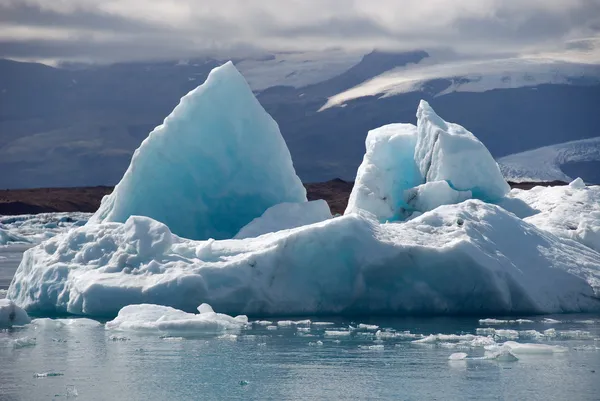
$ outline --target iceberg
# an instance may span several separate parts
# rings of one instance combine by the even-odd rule
[[[282,203],[271,207],[264,212],[262,216],[256,218],[242,228],[234,238],[239,239],[257,237],[263,234],[277,232],[282,230],[295,228],[312,224],[327,220],[333,217],[326,201],[322,200],[315,200],[315,201],[296,203]]]
[[[195,311],[197,304],[208,303],[224,314],[262,316],[279,315],[454,314],[528,314],[600,311],[600,260],[598,252],[574,241],[567,241],[537,228],[498,206],[477,200],[469,200],[459,204],[441,206],[404,223],[380,224],[372,214],[358,212],[295,229],[243,240],[195,241],[176,236],[163,224],[147,217],[133,216],[125,222],[87,225],[57,236],[26,252],[8,291],[8,297],[27,311],[42,313],[65,313],[94,316],[115,316],[123,307],[133,304],[154,304],[168,306],[187,312]]]
[[[306,192],[294,169],[289,151],[281,135],[277,124],[256,99],[247,83],[230,61],[210,73],[205,83],[188,93],[161,125],[154,129],[135,152],[125,174],[112,193],[104,198],[100,207],[90,220],[91,225],[102,222],[124,222],[132,215],[146,216],[166,224],[173,233],[191,239],[230,239],[243,227],[255,218],[260,216],[270,207],[283,202],[306,202]]]

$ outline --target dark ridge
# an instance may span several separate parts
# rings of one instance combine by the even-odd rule
[[[0,190],[0,215],[34,214],[52,212],[95,212],[99,206],[102,197],[112,192],[113,187],[105,186],[95,187],[48,188],[28,189]],[[305,183],[308,200],[324,199],[328,203],[333,214],[343,214],[347,204],[354,182],[337,178],[326,182],[314,183]],[[561,181],[552,181],[550,182],[525,182],[521,183],[509,182],[510,188],[530,189],[536,186],[551,186],[564,185],[568,183]]]

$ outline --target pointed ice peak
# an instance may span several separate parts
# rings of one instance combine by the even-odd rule
[[[569,183],[569,187],[577,189],[581,189],[586,188],[586,185],[584,181],[579,177]]]
[[[162,125],[155,128],[134,153],[129,168],[110,196],[104,198],[99,209],[90,220],[90,224],[101,222],[123,222],[133,215],[147,216],[166,224],[174,234],[193,239],[219,239],[232,238],[240,229],[274,205],[285,202],[306,202],[306,191],[295,172],[289,151],[276,123],[260,104],[245,80],[232,63],[228,62],[212,70],[204,83],[184,96]]]

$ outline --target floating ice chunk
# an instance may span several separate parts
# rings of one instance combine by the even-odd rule
[[[114,330],[164,331],[212,333],[228,330],[238,330],[247,324],[247,316],[242,316],[232,317],[228,315],[213,312],[211,307],[206,304],[201,305],[198,309],[202,311],[200,314],[192,314],[166,306],[147,304],[140,304],[126,306],[120,310],[118,316],[113,320],[106,323],[106,328]]]
[[[582,189],[586,188],[586,185],[583,180],[579,177],[569,183],[569,187],[576,189]]]
[[[122,336],[118,336],[113,335],[109,336],[109,340],[115,342],[130,341],[130,338]]]
[[[323,342],[319,340],[315,342],[309,342],[309,346],[322,346],[323,344]]]
[[[562,323],[561,321],[550,318],[544,318],[542,321],[542,323],[547,324],[558,324]]]
[[[413,343],[418,344],[433,344],[441,342],[453,342],[466,341],[470,341],[474,340],[477,336],[470,334],[459,335],[455,334],[432,334],[420,339],[412,341]]]
[[[519,338],[519,332],[515,330],[501,329],[495,331],[494,336],[498,339],[502,339],[515,340]]]
[[[555,329],[553,328],[545,330],[544,329],[543,335],[547,337],[553,338],[557,336],[557,333]]]
[[[135,152],[129,167],[111,195],[104,198],[99,209],[90,219],[90,223],[107,222],[125,222],[132,215],[147,216],[164,223],[177,235],[194,239],[220,239],[231,238],[243,227],[270,207],[285,202],[306,202],[306,192],[293,167],[291,157],[277,124],[262,107],[233,63],[229,62],[211,71],[204,84],[193,90],[181,99],[179,104],[165,120],[163,124],[154,129]]]
[[[450,187],[447,181],[432,181],[407,190],[403,193],[410,210],[414,210],[420,212],[425,212],[430,211],[442,205],[449,204],[454,204],[462,202],[472,197],[471,191],[458,191]]]
[[[28,324],[32,321],[26,312],[12,301],[8,299],[0,299],[0,328],[8,328],[14,326],[20,326]]]
[[[538,340],[542,339],[546,336],[538,331],[536,330],[526,330],[522,331],[519,331],[519,338],[523,339],[528,338]]]
[[[270,325],[265,328],[268,330],[277,330],[278,328],[278,326],[276,326]]]
[[[30,337],[25,336],[25,337],[18,338],[14,340],[13,341],[13,347],[16,349],[24,348],[29,347],[35,346],[37,343],[36,338]]]
[[[44,373],[34,373],[33,377],[36,378],[57,377],[60,376],[64,376],[64,374],[63,373],[53,372],[46,372]]]
[[[496,319],[492,318],[488,318],[486,319],[481,319],[479,320],[479,324],[484,325],[496,325],[505,324],[509,322],[508,320]]]
[[[333,322],[320,322],[316,321],[318,322],[312,322],[311,325],[320,326],[326,326],[335,325],[335,323]]]
[[[592,339],[595,337],[589,331],[577,330],[568,330],[564,331],[558,331],[557,336],[561,339],[565,339],[565,340],[569,339],[586,340]]]
[[[404,340],[412,340],[416,339],[423,338],[423,334],[416,334],[409,331],[398,332],[392,331],[386,331],[378,330],[375,334],[376,338],[383,340],[397,339]]]
[[[346,337],[351,335],[351,332],[349,331],[333,330],[325,330],[324,335],[330,337]]]
[[[417,112],[417,141],[415,149],[414,158],[424,182],[441,181],[447,181],[453,189],[460,191],[471,191],[473,197],[488,201],[498,200],[508,193],[510,189],[503,176],[497,163],[487,149],[475,136],[460,125],[446,122],[437,115],[426,101],[421,100]]]
[[[576,320],[575,323],[584,324],[595,324],[596,322],[596,320],[589,319],[587,320]]]
[[[71,328],[96,327],[101,325],[101,323],[95,320],[86,318],[60,319],[39,318],[31,320],[31,324],[41,329],[52,329]]]
[[[273,322],[272,321],[260,320],[258,321],[254,321],[253,323],[260,326],[267,326],[272,325]]]
[[[360,329],[367,330],[378,330],[379,328],[379,326],[378,325],[374,325],[364,324],[362,323],[358,325],[359,330]]]
[[[372,213],[380,221],[404,219],[404,215],[399,215],[400,211],[409,207],[405,202],[404,191],[419,185],[422,181],[414,160],[414,153],[417,137],[417,128],[411,124],[391,124],[369,131],[366,140],[366,152],[358,171],[345,214],[353,213],[362,210]]]
[[[493,337],[494,333],[495,335],[496,329],[492,328],[477,328],[476,330],[476,334],[479,335],[487,336],[492,335]]]
[[[518,361],[518,357],[514,355],[515,354],[508,349],[501,349],[493,352],[491,351],[486,351],[483,359],[490,359],[495,360],[501,362],[513,362]]]
[[[279,321],[277,322],[277,326],[282,327],[289,327],[293,325],[294,323],[294,322],[289,320],[285,320],[283,321]]]
[[[333,218],[326,200],[316,200],[315,201],[296,203],[283,203],[275,205],[266,210],[261,216],[254,219],[240,230],[234,238],[239,239],[257,237],[267,233],[271,233],[287,229],[291,229],[324,221]]]
[[[467,358],[468,356],[468,354],[463,352],[457,352],[459,353],[454,353],[449,356],[448,359],[451,360],[463,360]]]
[[[357,346],[361,349],[366,350],[374,350],[381,351],[385,349],[384,345],[378,344],[374,345],[361,345]]]
[[[529,319],[516,319],[515,322],[519,324],[523,324],[534,323],[534,321]]]
[[[512,341],[507,341],[507,342],[486,349],[493,351],[500,349],[505,349],[511,351],[514,355],[537,354],[546,354],[561,353],[568,352],[568,348],[562,346],[554,345],[541,344],[527,343],[520,343]]]
[[[310,328],[308,327],[299,327],[298,326],[297,331],[307,333],[305,332],[310,332]]]

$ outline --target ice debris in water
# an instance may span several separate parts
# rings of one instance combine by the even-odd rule
[[[312,322],[311,324],[315,326],[326,326],[335,325],[335,323],[333,322],[320,322],[316,321],[318,322]]]
[[[481,319],[479,320],[479,324],[484,325],[494,325],[509,324],[518,323],[516,324],[534,323],[534,321],[532,320],[526,319],[506,320],[500,319],[488,318],[486,319]]]
[[[32,321],[26,312],[12,301],[8,299],[0,299],[0,328],[9,328],[13,326],[20,326],[28,324]]]
[[[450,355],[448,359],[451,360],[463,360],[467,358],[468,354],[463,352],[458,352],[460,353],[454,353]]]
[[[113,320],[106,323],[106,329],[121,330],[164,331],[213,333],[228,330],[239,330],[247,324],[248,320],[246,316],[239,316],[233,317],[225,314],[215,313],[210,305],[204,303],[198,307],[199,314],[195,314],[189,313],[166,306],[146,304],[140,304],[126,306],[120,310],[118,316]]]
[[[164,122],[153,130],[134,153],[129,167],[112,193],[103,199],[99,209],[90,219],[90,223],[109,222],[125,222],[132,215],[147,216],[166,224],[174,234],[196,240],[233,238],[243,226],[264,213],[269,207],[285,202],[306,202],[306,190],[295,172],[290,154],[277,124],[261,105],[244,79],[231,61],[212,70],[203,84],[185,95]]]
[[[267,326],[272,325],[273,321],[259,320],[257,321],[252,322],[253,324],[261,326]]]
[[[36,338],[30,337],[25,336],[25,337],[18,338],[13,340],[13,347],[16,349],[24,348],[29,347],[35,346],[37,342]]]
[[[378,345],[361,345],[357,346],[361,349],[366,350],[375,350],[379,351],[384,350],[384,345],[376,344]]]
[[[325,330],[324,335],[330,337],[346,337],[351,335],[351,331],[333,330]]]
[[[542,321],[542,323],[547,324],[557,324],[561,323],[561,321],[550,318],[544,318]]]
[[[502,350],[507,350],[517,355],[534,354],[548,354],[568,352],[568,348],[563,346],[532,343],[520,343],[512,341],[508,341],[502,344],[492,344],[485,347],[487,351],[495,352]]]
[[[372,325],[360,323],[357,327],[359,328],[357,329],[370,330],[378,330],[379,328],[379,326],[377,325]]]
[[[309,342],[309,346],[322,346],[323,344],[323,342],[319,340],[315,342]]]
[[[34,373],[33,377],[36,378],[57,377],[60,376],[64,376],[64,374],[63,373],[53,372],[46,372],[44,373]]]

